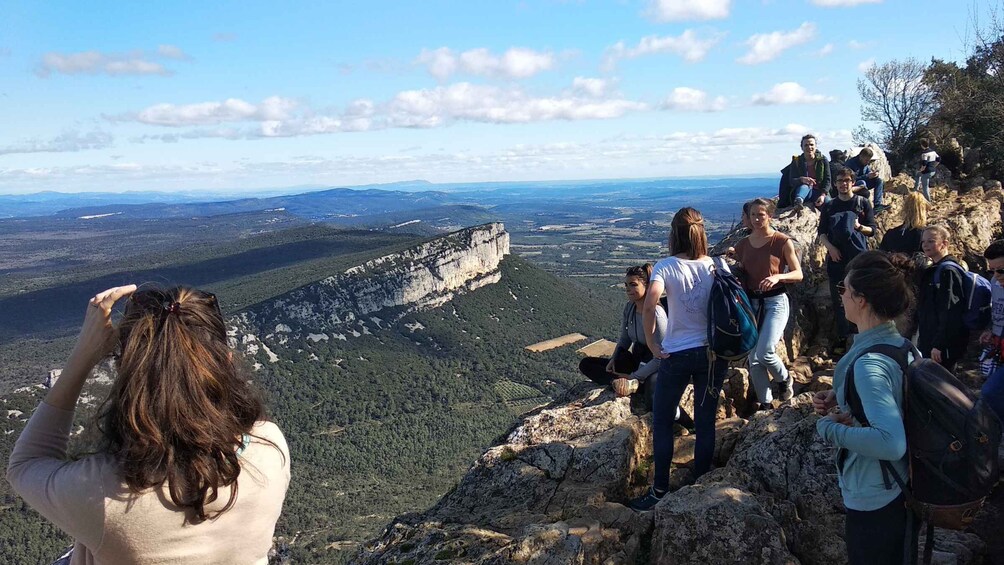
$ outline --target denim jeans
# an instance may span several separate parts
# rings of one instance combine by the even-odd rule
[[[1004,366],[1002,366],[987,378],[981,390],[980,398],[994,410],[1000,420],[1004,421]]]
[[[833,322],[836,326],[836,330],[837,336],[842,338],[850,335],[850,322],[847,321],[847,316],[843,312],[843,302],[840,298],[840,293],[836,291],[836,284],[843,281],[843,275],[836,277],[829,273],[829,299],[832,306],[833,314]]]
[[[934,171],[929,173],[918,174],[916,178],[916,185],[915,189],[920,190],[926,199],[930,202],[931,199],[929,187],[930,183],[930,179],[934,176]]]
[[[777,296],[751,299],[752,306],[762,321],[759,327],[759,338],[755,347],[749,358],[750,377],[759,402],[767,403],[772,401],[770,386],[771,381],[784,382],[788,377],[787,370],[776,353],[776,345],[782,337],[789,318],[789,301],[786,293]]]
[[[728,367],[728,361],[715,360],[713,371],[709,374],[710,364],[707,347],[703,346],[672,353],[662,361],[654,391],[653,422],[654,452],[654,489],[661,491],[668,490],[674,447],[673,424],[677,408],[688,384],[693,382],[695,395],[694,400],[694,416],[696,435],[694,462],[695,479],[710,469],[714,453],[715,435],[715,422],[719,395]]]
[[[859,183],[863,181],[864,183],[865,189],[859,191],[857,194],[867,199],[874,194],[873,202],[874,206],[882,205],[884,193],[884,182],[880,177],[872,178],[865,177],[864,179],[859,179]]]
[[[812,206],[817,198],[822,195],[824,195],[824,190],[817,186],[813,187],[803,184],[796,188],[793,198],[801,198],[806,205]]]

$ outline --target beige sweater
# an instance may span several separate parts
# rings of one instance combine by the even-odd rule
[[[118,477],[116,461],[110,455],[92,455],[76,461],[67,461],[66,452],[74,412],[56,408],[43,402],[34,413],[17,441],[9,460],[7,478],[14,490],[33,508],[76,540],[71,565],[111,564],[115,565],[189,563],[229,565],[266,564],[274,530],[290,479],[290,464],[287,444],[279,428],[272,422],[261,422],[253,428],[251,441],[241,455],[242,471],[238,479],[238,496],[233,507],[215,519],[196,525],[184,522],[185,513],[173,504],[165,487],[133,495]],[[218,500],[209,509],[221,508],[229,498],[229,489],[221,489]],[[253,436],[271,440],[277,448]]]

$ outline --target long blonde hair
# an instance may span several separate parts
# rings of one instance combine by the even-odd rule
[[[905,226],[910,229],[924,228],[927,224],[927,213],[930,205],[924,196],[919,192],[912,192],[904,198],[903,218]]]

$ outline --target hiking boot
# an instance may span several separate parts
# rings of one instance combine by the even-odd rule
[[[804,204],[804,202],[802,198],[798,197],[796,197],[793,202],[793,208],[795,211],[799,211],[803,208]]]
[[[651,487],[646,494],[640,497],[631,500],[628,506],[632,509],[639,512],[645,512],[649,511],[660,502],[665,493],[661,495],[657,495],[653,487]]]
[[[778,393],[777,398],[781,401],[788,401],[794,396],[793,385],[793,380],[790,374],[785,381],[778,383]]]

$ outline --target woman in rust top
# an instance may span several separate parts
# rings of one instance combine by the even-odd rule
[[[744,218],[753,233],[736,244],[734,258],[742,264],[744,274],[741,279],[760,321],[758,344],[749,357],[750,376],[759,401],[768,405],[776,395],[781,401],[790,399],[793,393],[793,383],[786,368],[776,353],[776,347],[783,334],[789,315],[789,303],[786,293],[786,285],[801,281],[803,276],[799,260],[791,240],[788,236],[772,228],[770,224],[773,202],[758,197],[744,206]]]

